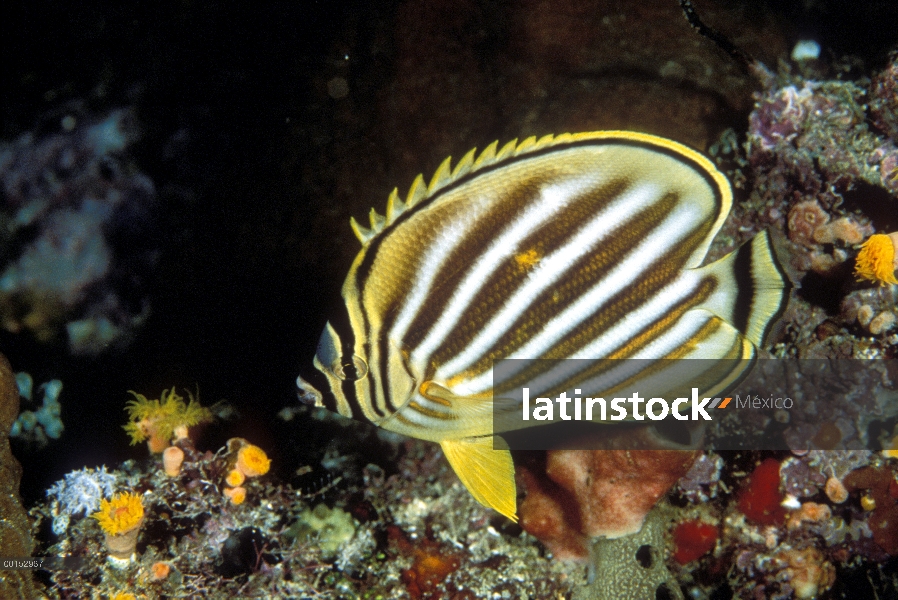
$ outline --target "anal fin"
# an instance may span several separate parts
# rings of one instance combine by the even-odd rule
[[[491,436],[484,437],[450,440],[440,442],[444,453],[459,478],[476,500],[482,504],[495,510],[517,523],[516,506],[516,490],[513,461],[509,450],[494,450]]]

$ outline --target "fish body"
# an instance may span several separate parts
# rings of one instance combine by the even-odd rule
[[[363,246],[351,267],[342,290],[346,308],[326,325],[313,363],[326,379],[317,402],[347,417],[367,420],[391,431],[439,443],[460,479],[480,502],[515,520],[516,494],[510,452],[493,449],[493,361],[506,358],[695,358],[735,360],[706,390],[723,390],[742,376],[787,297],[788,286],[764,233],[717,262],[702,266],[709,247],[732,207],[732,193],[726,177],[704,156],[676,142],[642,133],[610,131],[533,138],[468,153],[453,167],[447,158],[427,185],[419,175],[403,201],[394,190],[383,217],[372,210],[369,228],[351,223]]]

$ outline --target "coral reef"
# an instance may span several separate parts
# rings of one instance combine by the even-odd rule
[[[314,541],[321,551],[322,557],[326,559],[332,559],[340,548],[352,539],[357,529],[357,524],[347,512],[338,507],[332,509],[325,504],[321,503],[312,508],[307,508],[300,513],[290,535],[302,541]]]
[[[117,468],[70,472],[34,510],[45,553],[82,557],[84,569],[45,573],[51,594],[62,597],[149,597],[482,598],[759,598],[858,597],[851,583],[886,575],[896,541],[896,397],[891,385],[878,386],[858,376],[845,379],[850,404],[841,414],[823,405],[815,419],[772,413],[723,422],[710,441],[736,430],[781,431],[789,447],[776,451],[710,452],[654,455],[659,459],[617,451],[524,458],[520,463],[525,532],[474,503],[433,448],[343,426],[331,439],[298,442],[328,448],[289,482],[282,447],[274,465],[260,447],[241,441],[210,452],[197,451],[186,434],[192,402],[182,401],[177,421],[164,421],[173,390],[154,402],[136,394],[130,435],[159,454]],[[562,2],[485,3],[427,0],[389,4],[390,16],[350,24],[310,87],[320,120],[287,117],[285,147],[302,158],[279,166],[305,174],[287,196],[306,199],[276,213],[263,211],[233,226],[248,249],[260,231],[279,222],[319,276],[356,252],[344,222],[378,195],[453,152],[501,137],[615,127],[652,131],[704,148],[727,126],[741,127],[756,83],[686,26],[674,3]],[[868,82],[831,58],[833,49],[805,40],[792,51],[798,66],[786,64],[757,91],[746,138],[733,132],[715,146],[721,163],[732,167],[738,203],[714,251],[721,252],[765,227],[781,232],[784,261],[801,285],[769,349],[775,357],[895,358],[898,290],[883,267],[888,260],[856,261],[865,239],[894,231],[894,204],[898,186],[898,55]],[[0,317],[5,328],[44,339],[66,335],[74,352],[93,353],[127,340],[148,310],[144,277],[153,264],[157,240],[139,227],[152,220],[153,185],[127,161],[132,115],[120,111],[100,118],[66,115],[57,134],[28,136],[0,149],[0,172],[5,190],[0,241]],[[707,0],[701,12],[764,60],[788,53],[786,25],[758,6]],[[101,525],[89,516],[116,492],[134,493],[144,506],[134,561],[116,570],[107,563]],[[3,517],[28,530],[16,500],[17,462],[2,455]],[[810,367],[795,377],[796,401],[810,398],[820,380]],[[2,579],[0,596],[36,597],[27,580]],[[7,545],[9,530],[1,537],[3,553],[28,552]],[[265,254],[253,248],[247,263],[261,264]],[[34,274],[38,264],[48,266],[46,279]],[[590,565],[563,563],[556,558],[575,558]],[[860,449],[881,443],[883,453]]]
[[[31,524],[21,502],[19,495],[19,484],[21,477],[21,465],[11,453],[8,434],[19,412],[19,395],[14,373],[6,357],[0,353],[0,519],[4,525],[0,529],[0,553],[5,557],[29,558],[36,547],[31,532]],[[34,598],[40,594],[29,570],[19,571],[4,571],[0,579],[0,597],[9,598]]]
[[[677,491],[692,502],[705,502],[716,497],[720,488],[720,473],[724,463],[723,459],[718,455],[714,454],[702,453],[695,461],[689,471],[677,482]]]
[[[233,504],[220,492],[234,461],[225,447],[217,453],[187,451],[184,466],[176,478],[164,474],[155,457],[139,465],[132,461],[112,472],[120,489],[133,490],[145,509],[134,561],[115,566],[104,559],[102,532],[96,519],[73,516],[70,528],[45,551],[83,557],[81,570],[50,572],[50,593],[61,596],[112,595],[139,587],[142,594],[154,596],[222,595],[343,599],[371,598],[462,599],[491,597],[546,598],[569,594],[576,584],[585,582],[583,569],[541,557],[532,539],[516,530],[507,531],[491,521],[490,511],[472,499],[437,452],[422,442],[405,443],[394,474],[388,476],[374,464],[363,468],[364,480],[338,485],[338,480],[304,491],[262,476],[245,480],[248,493],[245,502]],[[31,511],[39,519],[52,518],[53,506],[44,503]],[[114,512],[115,499],[104,504]]]
[[[94,354],[111,346],[125,344],[133,331],[143,320],[150,309],[145,298],[133,296],[156,260],[155,249],[145,241],[135,241],[133,237],[146,234],[155,217],[155,190],[152,181],[127,162],[127,149],[139,137],[132,112],[126,109],[116,109],[100,118],[73,112],[61,118],[59,131],[49,135],[26,133],[13,142],[0,145],[0,182],[3,192],[0,220],[4,232],[0,239],[0,325],[13,333],[28,331],[42,342],[63,336],[74,354]]]
[[[895,479],[896,473],[892,465],[876,468],[869,466],[853,471],[846,476],[844,483],[849,492],[863,491],[860,497],[863,509],[872,513],[869,521],[870,529],[873,533],[873,539],[880,548],[891,555],[898,555],[898,483]]]
[[[870,88],[870,100],[869,107],[873,122],[881,131],[894,141],[898,142],[898,54],[895,54],[887,67],[873,77]]]
[[[719,534],[717,526],[696,519],[683,521],[675,526],[671,532],[674,549],[672,556],[673,560],[683,565],[698,559],[714,549]]]

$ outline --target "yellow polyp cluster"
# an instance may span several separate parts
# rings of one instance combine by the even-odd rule
[[[187,394],[189,398],[187,402],[174,389],[164,390],[159,400],[151,400],[133,391],[128,392],[135,397],[127,403],[126,409],[130,422],[123,427],[131,437],[132,445],[148,439],[151,452],[161,452],[177,434],[184,436],[188,427],[213,420],[211,411],[200,404],[188,390]]]
[[[95,519],[106,534],[114,536],[130,530],[137,526],[142,522],[144,515],[144,510],[140,496],[132,493],[121,493],[115,495],[111,500],[103,499],[100,510],[90,515]]]
[[[236,506],[245,503],[247,490],[243,485],[247,479],[261,476],[269,471],[271,462],[264,450],[242,438],[233,438],[228,441],[227,447],[232,461],[230,469],[225,478],[226,487],[222,491],[223,495],[228,498],[231,504]]]
[[[241,448],[238,452],[236,464],[236,468],[246,476],[251,477],[261,476],[268,472],[271,462],[264,450],[254,445],[248,444]]]
[[[891,235],[879,234],[874,234],[864,243],[857,257],[855,265],[855,274],[859,279],[877,282],[883,285],[888,284],[898,284],[894,274],[895,268],[895,243]]]

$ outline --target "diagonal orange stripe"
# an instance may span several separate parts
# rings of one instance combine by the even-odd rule
[[[716,408],[721,409],[722,409],[726,407],[731,400],[733,398],[728,397],[726,398],[725,398],[723,402]]]

